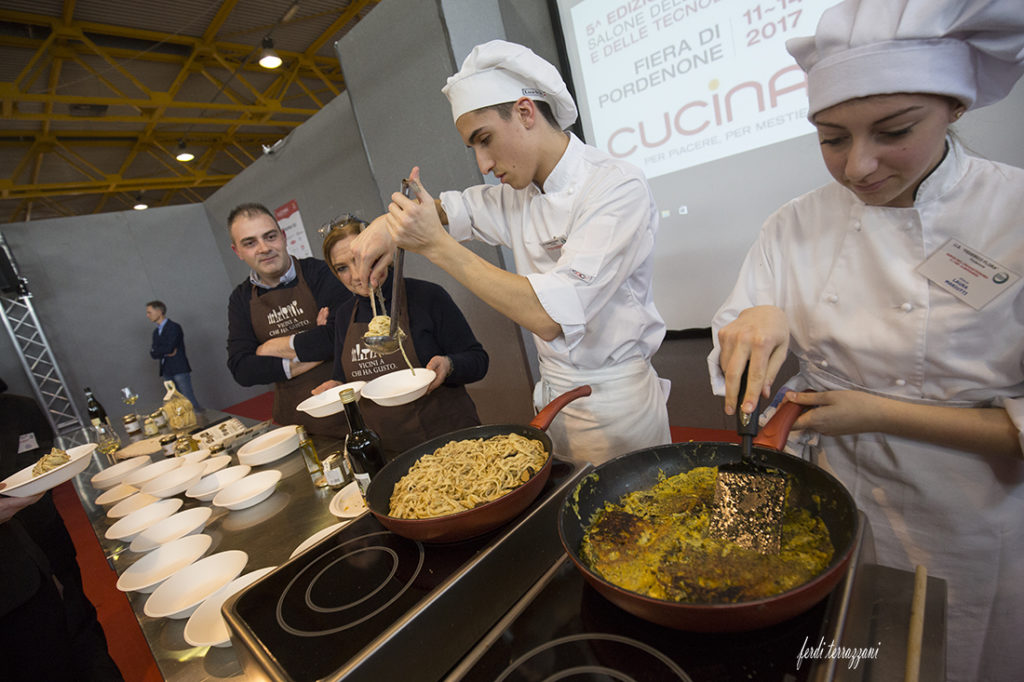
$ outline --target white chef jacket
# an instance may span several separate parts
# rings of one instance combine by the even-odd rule
[[[652,287],[654,243],[659,216],[649,186],[640,169],[584,144],[572,134],[566,151],[541,188],[533,184],[520,191],[506,185],[479,185],[460,192],[441,193],[450,233],[460,242],[473,238],[512,249],[517,273],[526,276],[547,314],[562,327],[562,334],[550,343],[534,335],[543,379],[534,398],[541,407],[550,395],[582,383],[591,383],[594,393],[588,398],[580,399],[566,407],[549,430],[561,453],[596,463],[634,449],[669,442],[666,392],[649,362],[664,337],[665,325],[654,305]]]
[[[748,307],[770,303],[785,310],[800,371],[786,385],[793,390],[860,390],[907,401],[953,406],[1004,406],[1019,431],[1024,425],[1024,284],[1020,280],[978,311],[917,273],[915,268],[951,238],[1024,276],[1024,170],[967,156],[958,143],[950,142],[950,151],[937,169],[920,185],[913,208],[868,207],[835,182],[790,202],[768,219],[742,267],[737,285],[713,320],[715,347],[708,361],[716,394],[725,393],[716,332]],[[1020,646],[1024,623],[1024,463],[1004,457],[976,455],[874,432],[840,437],[794,434],[786,448],[809,457],[842,480],[871,522],[880,562],[912,571],[918,563],[948,583],[947,670],[949,680],[1018,680],[1024,667],[1024,647]]]

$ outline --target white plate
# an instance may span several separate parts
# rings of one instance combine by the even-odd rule
[[[361,395],[382,406],[397,406],[412,402],[424,395],[429,385],[434,379],[436,375],[434,371],[424,368],[416,368],[414,375],[410,369],[399,370],[373,379],[362,389]]]
[[[129,547],[130,550],[137,553],[150,551],[165,543],[202,531],[214,511],[208,507],[196,507],[188,510],[178,512],[150,526],[136,536]]]
[[[293,550],[289,558],[290,559],[294,558],[304,551],[308,549],[335,531],[347,525],[350,521],[346,520],[331,525],[318,531],[309,537]]]
[[[211,501],[222,488],[248,475],[252,468],[247,465],[235,465],[205,476],[198,482],[185,491],[185,496],[204,501]]]
[[[190,463],[196,463],[204,460],[212,454],[208,448],[204,448],[197,450],[184,453],[178,456],[178,459],[182,461],[183,465]]]
[[[297,405],[296,409],[304,412],[314,417],[321,418],[333,415],[343,411],[344,407],[339,394],[346,389],[353,389],[358,399],[361,389],[368,383],[364,381],[357,381],[343,384],[307,398]]]
[[[119,519],[135,511],[160,500],[158,497],[151,495],[139,492],[124,499],[116,504],[107,511],[107,517],[114,519]]]
[[[243,445],[237,452],[239,463],[254,466],[270,463],[287,455],[298,448],[299,442],[297,431],[297,426],[292,425],[279,428],[262,435]]]
[[[178,468],[181,463],[177,458],[169,458],[154,462],[138,468],[133,471],[128,473],[122,480],[123,483],[139,487],[156,477]]]
[[[104,506],[115,503],[124,499],[138,492],[139,488],[121,483],[118,483],[101,494],[95,500],[95,504]]]
[[[215,496],[211,502],[216,506],[224,507],[230,510],[238,510],[253,506],[269,497],[274,491],[275,487],[282,477],[281,472],[276,470],[266,470],[240,479],[222,488]]]
[[[162,545],[144,556],[127,568],[117,581],[116,587],[123,592],[136,591],[146,593],[154,591],[158,585],[181,569],[193,563],[207,551],[212,543],[210,535],[198,534],[186,536]]]
[[[226,600],[274,570],[277,566],[271,566],[253,571],[237,578],[204,601],[191,615],[184,629],[184,639],[192,646],[206,646],[225,647],[230,645],[229,630],[220,610]]]
[[[67,449],[66,454],[70,457],[69,461],[63,464],[37,476],[33,477],[32,473],[35,463],[8,477],[0,485],[0,494],[13,497],[28,497],[47,491],[69,480],[84,470],[91,462],[91,456],[97,445],[92,443]]]
[[[129,542],[136,536],[147,528],[175,513],[183,505],[183,501],[179,499],[167,499],[147,505],[128,514],[113,524],[105,533],[106,539]]]
[[[161,436],[157,436],[137,441],[129,444],[114,453],[115,458],[121,460],[143,455],[154,455],[163,451],[159,441]]]
[[[352,481],[339,491],[332,499],[329,506],[329,511],[335,516],[341,518],[353,518],[368,510],[357,483],[358,482]]]
[[[208,556],[180,570],[166,580],[155,589],[144,605],[144,614],[156,618],[165,617],[175,619],[185,618],[191,615],[202,602],[234,580],[244,568],[248,560],[246,552],[239,550],[229,550]]]
[[[204,468],[203,475],[204,477],[221,470],[229,465],[231,461],[231,454],[224,454],[211,457],[204,461]]]
[[[168,497],[179,494],[199,482],[202,476],[205,465],[199,461],[194,463],[185,463],[178,467],[146,482],[141,488],[142,492],[160,497]]]
[[[122,482],[124,478],[132,471],[151,462],[151,457],[148,455],[141,455],[130,459],[124,460],[105,469],[96,474],[90,479],[93,486],[98,489],[106,489],[114,486]]]

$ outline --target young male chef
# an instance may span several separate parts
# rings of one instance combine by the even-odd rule
[[[577,109],[557,69],[524,46],[498,40],[476,46],[442,91],[450,101],[454,122],[465,144],[474,150],[480,171],[494,174],[501,184],[475,186],[460,192],[444,192],[435,201],[420,183],[418,167],[411,174],[418,201],[395,193],[386,215],[376,219],[352,246],[361,270],[381,282],[394,244],[426,256],[498,311],[534,333],[542,377],[533,394],[538,409],[560,393],[582,384],[590,384],[594,393],[565,407],[548,430],[560,455],[596,464],[634,449],[666,443],[670,440],[666,405],[668,382],[659,379],[650,362],[664,337],[665,325],[654,305],[652,291],[652,251],[659,219],[654,200],[641,170],[585,144],[565,129],[577,119]],[[514,253],[515,273],[499,269],[458,243],[471,239],[505,245]]]
[[[315,418],[294,408],[311,395],[311,390],[331,377],[333,349],[333,317],[328,314],[350,298],[351,294],[337,279],[323,261],[313,258],[295,259],[288,254],[285,235],[270,210],[261,204],[247,203],[233,208],[228,218],[232,249],[251,269],[248,279],[236,287],[229,299],[228,366],[235,380],[243,386],[274,383],[273,419],[278,424],[302,424],[312,433],[343,437],[347,432],[344,420]]]

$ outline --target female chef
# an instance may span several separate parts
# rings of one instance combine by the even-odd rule
[[[404,277],[405,292],[402,310],[391,309],[392,273],[380,287],[385,300],[386,310],[399,318],[399,327],[408,334],[402,345],[412,365],[432,370],[437,374],[425,396],[405,406],[381,407],[369,401],[360,401],[366,423],[381,436],[387,460],[437,435],[480,424],[475,406],[463,385],[483,379],[489,366],[488,354],[477,340],[461,312],[444,289],[434,283]],[[376,377],[405,368],[401,353],[379,356],[366,347],[362,340],[373,314],[368,283],[358,278],[352,265],[351,242],[366,225],[357,219],[347,216],[328,225],[323,245],[324,258],[336,276],[355,296],[335,311],[334,378],[312,390],[314,394],[349,381],[369,381]]]
[[[816,126],[825,164],[836,181],[786,204],[768,219],[744,263],[736,287],[713,320],[717,343],[708,360],[714,387],[732,413],[743,368],[749,363],[750,380],[741,410],[750,413],[760,392],[766,395],[789,349],[799,359],[800,372],[786,383],[786,399],[811,408],[798,419],[788,446],[832,472],[846,485],[871,523],[880,563],[911,570],[918,564],[948,583],[947,668],[949,680],[1018,679],[1024,667],[1024,571],[1024,466],[1021,435],[1024,417],[1024,170],[970,156],[947,128],[966,111],[1004,98],[1024,71],[1024,5],[1015,0],[847,0],[824,12],[814,37],[791,40],[786,46],[808,75],[809,119]]]

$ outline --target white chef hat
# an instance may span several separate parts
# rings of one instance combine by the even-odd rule
[[[907,92],[954,96],[968,108],[988,105],[1005,97],[1024,72],[1024,2],[1020,0],[845,0],[823,12],[814,36],[790,39],[785,46],[808,75],[809,116],[848,99],[872,95]]]
[[[476,46],[465,59],[459,72],[449,78],[442,91],[450,101],[454,120],[458,119],[462,114],[485,107],[515,101],[523,97],[548,102],[561,129],[567,128],[577,119],[577,108],[564,82],[556,68],[525,46],[500,40],[494,40]]]

